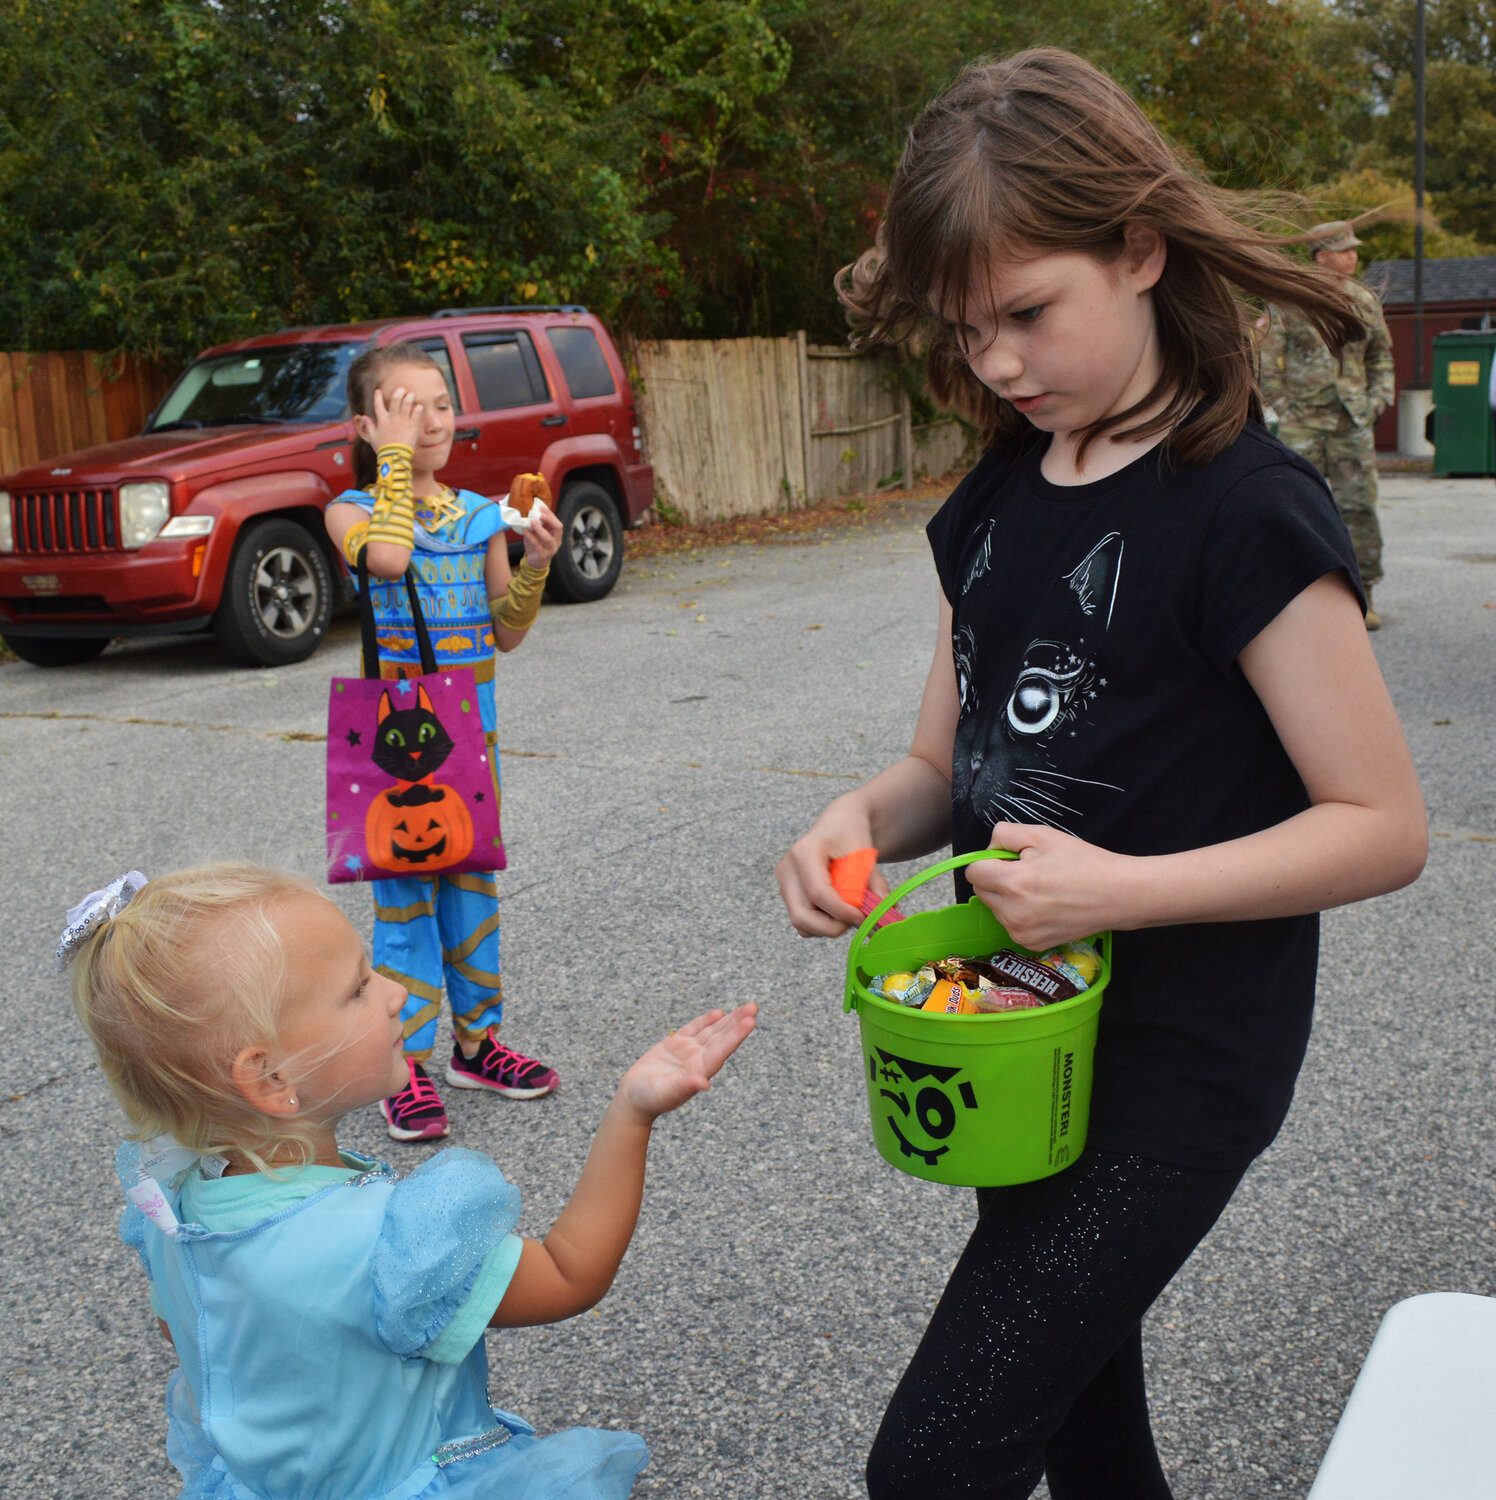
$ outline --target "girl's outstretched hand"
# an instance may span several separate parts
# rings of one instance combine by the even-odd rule
[[[694,1095],[710,1088],[710,1080],[756,1025],[757,1005],[751,1002],[725,1014],[720,1010],[709,1011],[684,1025],[646,1052],[625,1074],[618,1091],[618,1100],[650,1121],[681,1106]]]
[[[357,434],[377,450],[387,444],[400,444],[414,450],[420,437],[424,406],[416,400],[414,394],[404,387],[396,387],[387,400],[382,390],[376,389],[373,396],[371,415],[355,414],[353,420]]]
[[[1103,849],[1049,826],[999,823],[994,828],[989,847],[1018,853],[1018,860],[982,860],[965,867],[973,889],[1019,943],[1038,952],[1064,942],[1086,938],[1102,930],[1129,926],[1125,898],[1138,861]]]

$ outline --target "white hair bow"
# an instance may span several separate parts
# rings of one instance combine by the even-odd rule
[[[56,948],[56,972],[61,973],[96,929],[119,914],[149,881],[139,870],[131,870],[104,888],[91,893],[69,910],[65,927]]]

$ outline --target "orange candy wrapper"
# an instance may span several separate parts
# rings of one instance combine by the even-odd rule
[[[831,860],[829,867],[830,880],[838,895],[865,915],[870,915],[881,899],[868,890],[869,879],[878,859],[878,850],[871,848],[863,848]],[[878,919],[875,928],[904,919],[904,914],[892,907]]]

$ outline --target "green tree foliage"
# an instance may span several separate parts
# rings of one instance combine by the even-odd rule
[[[1496,250],[1496,74],[1490,67],[1443,59],[1427,66],[1425,187],[1437,202],[1437,216],[1445,228]],[[1412,79],[1398,80],[1387,115],[1377,122],[1371,147],[1361,159],[1382,164],[1410,182],[1414,174],[1416,107]]]
[[[1444,253],[1496,253],[1496,0],[1432,0],[1426,7],[1426,141],[1425,184],[1443,231],[1460,238],[1466,249]],[[1415,82],[1415,6],[1405,0],[1346,0],[1337,9],[1326,43],[1359,63],[1371,109],[1350,165],[1356,168],[1413,181],[1416,116]]]
[[[1020,24],[1024,45],[1055,44],[1072,48],[1112,73],[1173,142],[1189,150],[1216,181],[1233,188],[1273,187],[1300,182],[1339,151],[1338,113],[1355,95],[1354,74],[1345,57],[1325,53],[1318,43],[1327,15],[1317,0],[1144,0],[1121,6],[1110,0],[1081,0],[1071,6],[1029,5]]]
[[[1362,171],[1409,178],[1407,14],[1403,0],[1175,0],[1018,0],[999,8],[983,0],[8,0],[0,38],[0,347],[114,347],[181,356],[215,340],[287,324],[409,314],[442,305],[581,300],[635,334],[726,336],[807,328],[817,339],[841,336],[831,276],[870,242],[909,119],[967,59],[1036,44],[1071,46],[1114,73],[1165,131],[1219,181],[1234,186],[1300,186]],[[1442,0],[1431,7],[1430,185],[1449,231],[1493,241],[1493,0]]]
[[[834,273],[870,245],[905,132],[914,114],[966,61],[990,48],[1014,45],[1011,33],[993,34],[990,7],[957,3],[908,4],[906,0],[766,0],[763,16],[785,48],[789,64],[782,82],[761,102],[755,129],[739,131],[709,165],[684,159],[672,146],[653,167],[651,203],[670,215],[664,241],[688,270],[687,330],[717,334],[778,332],[803,327],[819,338],[840,339],[846,330],[830,288]]]
[[[1382,103],[1389,103],[1401,80],[1412,80],[1416,53],[1416,7],[1412,0],[1340,0],[1330,17],[1324,44],[1329,49],[1353,52],[1364,69],[1364,85],[1369,95]],[[1496,66],[1496,0],[1429,0],[1425,7],[1425,42],[1427,60],[1457,62],[1488,70]]]
[[[409,313],[439,304],[584,299],[611,317],[627,302],[668,302],[687,286],[642,165],[663,139],[688,170],[709,172],[737,133],[754,128],[756,101],[781,83],[788,57],[751,0],[616,0],[610,9],[576,0],[530,8],[484,0],[12,0],[18,9],[0,44],[0,330],[12,346],[87,344],[181,354],[210,340],[290,323]]]
[[[834,273],[870,244],[908,123],[922,104],[968,60],[1041,44],[1072,48],[1114,73],[1165,131],[1227,186],[1253,186],[1308,181],[1339,148],[1333,113],[1355,95],[1344,68],[1319,56],[1314,42],[1325,13],[1311,0],[1148,0],[1126,7],[1109,0],[1028,0],[999,8],[953,0],[768,0],[764,18],[789,49],[791,63],[782,88],[763,101],[763,128],[737,135],[709,173],[661,163],[653,202],[671,214],[665,239],[687,268],[696,328],[712,333],[765,332],[805,326],[818,338],[841,338],[844,326],[828,290]]]
[[[1316,221],[1351,219],[1382,209],[1381,214],[1355,231],[1363,242],[1362,261],[1412,258],[1415,252],[1415,190],[1412,182],[1371,167],[1362,167],[1310,188],[1306,195],[1314,208]],[[1444,224],[1444,201],[1440,195],[1425,194],[1425,255],[1433,258],[1484,254],[1482,243],[1473,236],[1450,231]]]

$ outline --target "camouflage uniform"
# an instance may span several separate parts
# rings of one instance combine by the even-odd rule
[[[1381,579],[1382,538],[1376,511],[1377,491],[1373,424],[1395,397],[1391,340],[1376,295],[1359,282],[1348,281],[1345,288],[1363,310],[1367,339],[1347,346],[1338,362],[1310,323],[1294,310],[1273,307],[1261,350],[1261,384],[1264,402],[1278,414],[1278,438],[1315,464],[1327,481],[1351,535],[1364,584],[1369,587]]]

